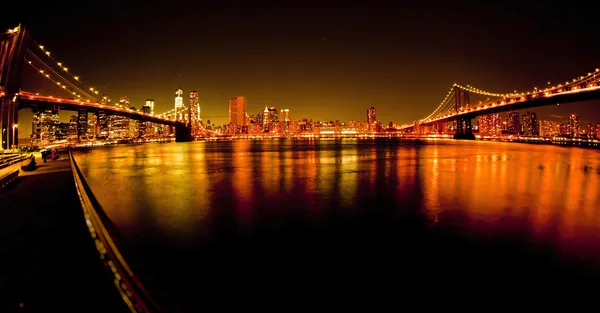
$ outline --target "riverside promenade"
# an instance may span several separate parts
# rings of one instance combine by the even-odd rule
[[[111,277],[107,273],[96,249],[95,244],[88,231],[75,185],[68,154],[61,155],[61,159],[44,163],[39,153],[36,153],[36,160],[38,167],[35,171],[29,172],[20,171],[18,179],[0,191],[0,257],[3,265],[0,271],[0,312],[130,312],[117,290]],[[0,171],[0,177],[11,171],[15,171],[28,162],[20,162]]]

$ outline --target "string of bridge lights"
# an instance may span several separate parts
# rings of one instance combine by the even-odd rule
[[[420,120],[425,120],[436,114],[436,113],[446,102],[446,101],[454,95],[454,90],[455,89],[451,88],[445,97],[434,111],[428,116]]]
[[[78,98],[81,98],[81,94],[79,94],[76,92],[68,89],[67,85],[58,81],[53,79],[49,74],[45,72],[45,70],[38,68],[40,67],[35,66],[31,60],[26,60],[27,64],[28,64],[34,68],[39,74],[45,77],[60,87],[64,89],[68,92],[74,95]],[[87,102],[92,102],[92,100],[88,99]]]
[[[66,73],[71,76],[74,80],[82,84],[83,86],[83,84],[79,76],[76,76],[70,72],[69,71],[68,67],[61,62],[58,61],[52,57],[50,51],[49,51],[42,45],[41,45],[34,41],[34,42],[42,52],[44,52],[49,59],[51,60]],[[89,90],[94,93],[94,94],[99,95],[99,90],[94,88],[95,87],[89,87]],[[103,97],[104,100],[111,101],[107,97]]]
[[[50,66],[45,62],[39,58],[36,54],[32,52],[28,49],[28,52],[40,63],[47,69],[56,76],[61,79],[69,85],[76,91],[89,98],[94,98],[96,97],[88,93],[83,89],[69,81],[69,80],[65,78],[59,73],[55,71],[53,67]],[[29,60],[27,60],[27,62],[32,62]]]

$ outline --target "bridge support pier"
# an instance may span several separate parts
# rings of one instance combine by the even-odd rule
[[[0,149],[11,149],[14,145],[18,145],[18,127],[15,126],[18,125],[18,104],[16,100],[6,97],[2,97],[0,100],[0,122],[1,142]]]
[[[187,125],[185,126],[175,126],[175,142],[187,142],[192,141],[191,129],[192,128]]]
[[[458,117],[455,122],[456,124],[456,132],[453,137],[454,139],[465,140],[475,140],[475,136],[472,132],[472,119],[469,117]]]

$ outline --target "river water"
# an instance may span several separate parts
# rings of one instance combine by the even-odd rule
[[[600,151],[570,147],[493,142],[451,141],[405,142],[382,140],[259,140],[129,145],[113,146],[77,151],[76,159],[100,204],[119,230],[126,257],[156,296],[170,311],[195,312],[212,305],[229,306],[243,303],[246,308],[301,303],[315,305],[325,299],[334,304],[333,295],[357,295],[369,301],[398,293],[403,288],[419,286],[453,289],[457,282],[476,288],[493,288],[511,283],[511,290],[532,288],[554,290],[598,283],[600,263]]]

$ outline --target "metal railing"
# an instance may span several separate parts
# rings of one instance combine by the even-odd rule
[[[13,155],[15,156],[6,157],[1,160],[0,161],[0,169],[7,167],[14,164],[28,159],[28,157],[27,156]]]
[[[88,229],[95,242],[96,247],[105,266],[109,269],[114,279],[114,284],[117,290],[128,307],[133,313],[151,312],[162,312],[162,310],[152,298],[136,277],[120,252],[106,226],[112,227],[110,222],[107,218],[86,182],[75,160],[71,151],[69,151],[69,155],[76,188],[81,204]]]

